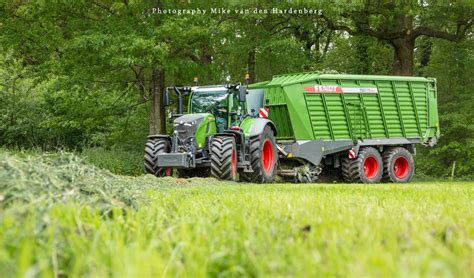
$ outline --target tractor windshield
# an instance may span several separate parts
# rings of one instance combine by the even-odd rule
[[[227,111],[228,104],[227,103],[227,91],[221,91],[197,92],[192,95],[191,102],[191,109],[190,113],[211,113],[216,115],[219,110],[223,110]]]
[[[228,126],[228,121],[229,117],[228,110],[228,95],[227,90],[218,90],[216,91],[206,91],[196,92],[192,95],[191,99],[190,108],[190,113],[210,113],[214,115],[216,119],[216,125],[219,132],[223,132]]]

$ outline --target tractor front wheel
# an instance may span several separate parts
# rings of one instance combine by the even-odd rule
[[[240,178],[242,181],[260,183],[270,183],[274,181],[275,176],[277,169],[278,158],[275,140],[273,132],[270,127],[266,126],[262,134],[261,135],[250,138],[250,161],[253,172],[244,172],[243,170],[239,172]]]
[[[346,182],[365,183],[377,183],[381,181],[383,170],[382,158],[379,152],[375,148],[367,147],[360,150],[357,157],[355,159],[343,158],[341,163],[342,173],[343,177]]]
[[[211,144],[211,176],[223,180],[228,180],[235,181],[237,178],[237,155],[235,139],[231,137],[218,136],[213,138]]]
[[[149,138],[145,144],[144,165],[145,173],[154,175],[158,177],[167,176],[172,176],[172,168],[161,168],[157,166],[157,159],[159,153],[168,153],[170,149],[170,144],[166,139],[160,138]]]
[[[383,163],[384,165],[383,180],[387,182],[401,183],[408,182],[411,180],[414,174],[415,166],[413,157],[411,153],[406,149],[402,147],[398,147],[394,148],[390,148],[383,152]]]

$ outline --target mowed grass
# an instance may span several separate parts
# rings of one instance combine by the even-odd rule
[[[186,180],[170,178],[159,179],[149,176],[133,178],[114,176],[102,180],[96,186],[98,191],[90,191],[87,186],[93,180],[65,177],[64,182],[68,182],[63,195],[57,181],[55,189],[45,180],[43,186],[49,190],[36,192],[38,199],[20,198],[25,190],[25,185],[41,186],[42,182],[28,182],[29,177],[11,170],[16,167],[26,167],[31,162],[7,154],[6,163],[0,165],[0,271],[4,276],[112,276],[135,277],[178,276],[191,277],[214,276],[347,276],[355,277],[386,276],[473,277],[474,270],[474,183],[458,183],[454,182],[362,185],[336,184],[276,184],[262,185],[222,182],[211,179],[196,179]],[[32,164],[46,169],[53,162],[33,160]],[[84,165],[76,169],[90,169],[88,173],[95,179],[102,174]],[[5,180],[6,173],[17,173],[19,178]],[[102,188],[111,188],[112,197]],[[27,173],[39,172],[32,167]],[[45,194],[55,195],[43,199]]]

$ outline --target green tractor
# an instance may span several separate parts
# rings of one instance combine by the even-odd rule
[[[210,176],[223,180],[230,180],[234,181],[238,178],[243,181],[261,183],[272,182],[276,174],[278,161],[276,141],[276,127],[269,119],[255,117],[259,104],[253,108],[249,108],[246,98],[248,92],[242,84],[196,87],[169,87],[164,94],[165,107],[170,105],[169,91],[174,91],[177,96],[177,113],[168,113],[173,125],[173,136],[163,135],[150,135],[146,141],[144,163],[146,172],[158,176],[171,175],[174,168],[178,177],[205,177]],[[183,99],[185,95],[189,96],[188,113],[183,115]]]

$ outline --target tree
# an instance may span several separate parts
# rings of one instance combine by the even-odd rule
[[[296,17],[290,14],[282,15],[277,15],[270,13],[268,7],[283,9],[291,7],[291,3],[281,2],[276,3],[268,0],[255,4],[255,1],[241,1],[230,6],[233,11],[239,11],[230,15],[221,16],[219,19],[217,39],[214,45],[214,60],[224,78],[229,75],[234,81],[242,81],[245,72],[249,73],[250,83],[271,79],[274,74],[281,74],[291,72],[297,72],[313,69],[316,61],[321,58],[321,53],[327,52],[328,46],[320,51],[320,47],[323,42],[328,44],[324,31],[319,25],[315,25],[308,17]],[[268,12],[258,12],[265,10]]]
[[[206,43],[208,35],[206,25],[201,22],[208,19],[197,19],[152,13],[151,9],[157,6],[164,8],[172,5],[174,1],[151,1],[139,2],[117,1],[71,2],[57,2],[51,3],[47,2],[26,2],[17,4],[3,3],[0,7],[2,34],[0,38],[6,47],[13,50],[15,56],[22,60],[25,65],[33,65],[38,77],[59,76],[60,87],[66,90],[80,87],[86,90],[120,92],[119,96],[124,97],[130,94],[136,94],[136,103],[129,104],[129,109],[133,109],[137,106],[150,103],[149,130],[150,134],[165,133],[165,115],[162,103],[162,93],[166,87],[166,74],[171,72],[174,78],[189,68],[189,63],[200,63],[200,56],[195,50],[203,47]]]
[[[437,38],[458,42],[470,35],[474,19],[474,10],[472,4],[465,4],[461,2],[455,2],[444,5],[437,5],[428,1],[390,1],[386,2],[380,1],[365,1],[364,3],[345,7],[339,7],[332,10],[324,11],[321,15],[327,23],[328,28],[335,30],[341,30],[356,36],[363,35],[373,37],[391,44],[394,50],[393,75],[414,75],[414,53],[416,39],[422,36]]]
[[[317,69],[324,71],[334,71],[340,73],[363,74],[379,74],[390,75],[392,70],[392,50],[390,46],[372,37],[364,36],[351,36],[347,37],[342,34],[337,34],[340,32],[336,30],[332,40],[333,47],[325,56],[324,60],[317,64]]]
[[[473,51],[474,47],[474,38],[469,38],[459,43],[454,43],[444,40],[434,40],[432,47],[433,53],[429,65],[424,68],[424,73],[437,78],[438,90],[438,104],[440,115],[441,136],[438,145],[431,149],[420,148],[420,157],[417,161],[420,170],[430,176],[450,176],[453,164],[456,161],[455,177],[474,178],[474,162],[472,158],[474,154],[474,127],[471,123],[474,116],[474,84],[473,80],[474,72],[472,65],[474,61]]]

